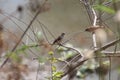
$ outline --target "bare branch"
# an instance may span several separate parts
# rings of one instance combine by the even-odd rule
[[[120,39],[118,39],[113,41],[112,41],[109,43],[100,48],[98,48],[98,49],[94,51],[96,53],[100,51],[102,51],[112,46],[113,46],[119,42],[120,42]]]
[[[31,26],[32,24],[35,20],[41,11],[41,7],[42,8],[41,6],[38,11],[30,22],[28,26],[18,41],[14,47],[11,51],[12,52],[14,52],[15,51],[17,47],[20,43],[27,32]],[[12,54],[11,52],[10,54],[5,60],[0,67],[0,69],[8,62],[9,58]],[[46,2],[47,1],[45,1],[42,6],[44,6]]]
[[[75,69],[81,65],[86,61],[90,59],[86,58],[88,59],[85,58],[81,60],[80,58],[75,62],[71,63],[70,67],[71,65],[71,68],[64,72],[64,73],[61,77],[61,78],[65,76],[69,73],[73,71]],[[98,49],[93,51],[95,53],[99,52],[108,48],[118,43],[119,41],[120,43],[120,39],[119,39],[112,41],[109,43]],[[106,54],[107,56],[93,57],[94,58],[102,58],[115,57],[120,57],[120,55],[114,55]],[[76,56],[75,54],[75,57],[79,55],[78,53]],[[73,60],[73,59],[72,58],[72,60]]]

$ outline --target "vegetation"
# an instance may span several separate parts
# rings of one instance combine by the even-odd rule
[[[63,32],[56,37],[54,35],[51,27],[46,26],[46,24],[39,19],[39,15],[42,15],[49,11],[53,8],[52,5],[49,0],[41,0],[41,2],[38,0],[29,0],[29,13],[26,12],[24,6],[18,6],[17,9],[10,14],[1,9],[0,10],[1,17],[4,16],[0,23],[0,57],[1,55],[0,64],[1,62],[0,71],[0,79],[3,80],[28,80],[30,76],[27,75],[34,74],[33,78],[30,79],[35,80],[63,80],[61,79],[70,80],[91,80],[90,75],[92,74],[96,76],[95,80],[108,80],[119,80],[120,70],[119,64],[120,50],[119,52],[120,45],[119,47],[120,40],[119,35],[120,37],[120,30],[119,26],[120,18],[119,7],[120,1],[118,0],[81,0],[75,1],[81,5],[83,9],[85,9],[84,13],[88,15],[87,16],[86,22],[90,25],[84,25],[89,27],[86,28],[85,26],[83,32],[81,29],[78,33],[76,30],[73,34],[71,31],[72,36],[65,38],[70,35]],[[27,13],[31,19],[28,23],[17,17],[18,13],[21,17],[23,13]],[[76,47],[74,43],[75,41],[82,42],[86,47],[84,48],[80,47]],[[8,26],[9,23],[15,26],[16,30],[13,30],[7,27]],[[84,40],[88,39],[82,34],[85,33],[85,35],[91,35],[87,38],[91,39],[87,42],[91,43],[86,45],[87,41]],[[65,4],[64,0],[55,0],[57,1],[52,1],[54,2],[58,1],[58,3],[62,2]],[[2,73],[6,74],[7,77],[3,77]],[[12,23],[9,22],[8,25],[6,21],[11,21]],[[71,0],[67,0],[69,4]],[[118,71],[115,74],[114,73],[114,71]],[[114,75],[117,75],[117,77],[114,77]],[[72,3],[72,4],[77,5],[77,4]],[[36,72],[37,73],[32,73],[32,72]],[[7,24],[6,26],[5,23]],[[24,27],[21,26],[26,26]],[[53,40],[50,39],[52,38]]]

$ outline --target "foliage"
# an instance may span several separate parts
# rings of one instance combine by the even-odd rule
[[[113,6],[104,4],[108,2],[116,4],[116,2],[117,0],[115,2],[112,0],[105,0],[102,2],[100,2],[100,0],[93,1],[95,0],[80,0],[84,5],[84,6],[87,11],[89,17],[93,25],[89,25],[92,26],[94,30],[92,30],[93,40],[93,43],[91,43],[92,47],[94,47],[92,54],[96,54],[91,56],[93,57],[87,57],[91,55],[84,51],[87,50],[89,51],[89,49],[76,48],[76,47],[71,44],[73,43],[66,43],[62,44],[62,42],[58,42],[55,44],[51,44],[50,39],[48,39],[48,36],[50,37],[50,36],[54,37],[44,24],[41,23],[37,18],[38,14],[39,14],[42,12],[48,11],[50,9],[50,5],[47,4],[49,3],[44,2],[43,5],[40,5],[39,8],[37,7],[35,8],[39,10],[38,11],[38,12],[34,17],[29,24],[23,23],[28,26],[27,27],[25,31],[20,28],[23,32],[23,33],[19,40],[16,39],[16,42],[14,42],[15,45],[11,51],[7,50],[10,52],[5,51],[8,53],[4,56],[8,58],[2,63],[5,64],[6,64],[7,60],[11,59],[11,65],[13,65],[12,67],[16,69],[19,74],[20,72],[19,70],[24,71],[23,69],[23,65],[22,67],[19,65],[17,64],[23,64],[21,63],[25,61],[21,59],[24,58],[20,56],[23,54],[28,55],[30,50],[32,54],[31,48],[37,55],[35,59],[39,64],[42,63],[44,64],[44,69],[46,68],[45,64],[46,65],[50,67],[50,75],[47,76],[47,79],[50,80],[62,80],[60,79],[67,75],[70,77],[72,76],[75,77],[76,75],[81,79],[83,79],[92,74],[96,74],[104,78],[102,78],[103,80],[108,73],[111,78],[110,69],[111,71],[111,57],[115,57],[114,55],[112,56],[107,54],[107,57],[102,51],[118,43],[120,40],[118,40],[114,41],[107,45],[103,46],[102,43],[96,43],[100,41],[94,41],[97,38],[93,35],[95,34],[96,36],[96,30],[103,29],[103,31],[106,26],[106,24],[103,20],[102,22],[103,14],[106,13],[108,14],[106,15],[115,15],[116,12],[115,7],[110,7]],[[34,21],[38,22],[41,29],[36,28],[36,30],[31,30],[35,28],[32,26],[33,22]],[[30,40],[29,44],[25,44],[25,41],[22,42],[22,40],[24,36],[27,36]],[[33,34],[33,35],[29,36],[27,32],[29,28]],[[41,69],[38,68],[37,72],[37,76],[39,74],[39,70]],[[117,29],[119,34],[119,25],[118,25]],[[75,71],[75,74],[73,75],[70,74],[74,72],[72,71]],[[114,53],[116,53],[116,47],[113,52]],[[118,72],[120,73],[120,68],[118,68]],[[97,49],[94,45],[95,44],[97,45]],[[95,28],[96,26],[97,24],[99,27]],[[22,44],[20,45],[19,45],[21,41]],[[62,66],[60,66],[60,67],[58,66],[62,64]],[[47,36],[46,34],[50,33]],[[34,40],[33,41],[33,37],[34,35]],[[37,11],[37,10],[33,10],[33,11]],[[6,20],[6,19],[7,18],[3,19]],[[100,47],[98,47],[99,44]],[[78,62],[81,61],[81,63]],[[100,26],[105,26],[103,27]],[[32,40],[31,37],[31,36],[32,36]],[[26,41],[27,43],[27,38]],[[56,40],[58,39],[53,39]],[[39,9],[40,7],[40,11]]]
[[[101,11],[112,14],[116,14],[115,13],[114,9],[111,8],[103,5],[94,5],[94,9],[99,10],[97,11]]]

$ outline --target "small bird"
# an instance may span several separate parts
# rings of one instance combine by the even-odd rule
[[[97,26],[99,25],[95,26],[92,26],[85,29],[85,31],[91,32],[95,32],[95,30],[105,28],[102,26]]]
[[[66,33],[62,33],[59,37],[58,35],[58,38],[55,39],[52,44],[53,45],[57,43],[57,44],[61,44],[60,43],[62,40],[65,34]]]

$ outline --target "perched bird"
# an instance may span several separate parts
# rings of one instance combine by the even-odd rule
[[[96,25],[98,26],[92,26],[85,29],[85,31],[91,32],[95,32],[95,30],[105,28],[100,26]]]
[[[60,43],[62,40],[65,34],[66,33],[62,33],[59,37],[58,35],[58,38],[55,39],[52,44],[53,45],[57,43],[57,44],[61,44]]]

